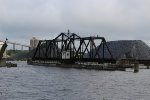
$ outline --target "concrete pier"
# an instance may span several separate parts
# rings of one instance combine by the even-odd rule
[[[121,71],[125,71],[127,67],[128,68],[131,68],[131,66],[121,66],[117,64],[63,64],[55,62],[44,62],[34,61],[36,62],[32,61],[29,60],[27,61],[29,65],[45,66],[52,67],[56,67],[67,68],[71,68],[84,69],[88,69],[101,70],[110,71],[114,71],[118,70]]]
[[[140,72],[139,71],[139,63],[137,61],[134,65],[134,73]]]
[[[4,59],[3,58],[0,62],[0,67],[5,67],[6,65],[6,60]]]

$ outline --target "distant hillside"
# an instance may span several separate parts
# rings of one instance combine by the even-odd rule
[[[20,52],[14,54],[9,57],[9,59],[14,60],[25,60],[31,58],[32,58],[33,55],[35,50],[31,50],[33,51]]]
[[[19,53],[27,53],[29,51],[25,50],[21,51],[23,50],[7,50],[7,54],[8,56],[12,56]]]
[[[112,51],[112,54],[115,59],[128,58],[143,59],[150,59],[150,47],[144,42],[140,40],[120,40],[118,41],[111,41],[107,42],[108,48],[109,46],[111,53]],[[24,53],[19,53],[11,57],[11,59],[23,59],[32,58],[33,55],[35,50],[32,50],[32,51]],[[105,46],[105,58],[110,58],[110,56]],[[101,54],[102,50],[103,49],[100,49],[100,55],[103,55]]]

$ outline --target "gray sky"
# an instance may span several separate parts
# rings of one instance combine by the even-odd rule
[[[0,0],[0,39],[3,39],[7,37],[10,41],[16,41],[16,42],[29,44],[29,39],[34,36],[40,39],[51,39],[58,35],[59,33],[67,31],[68,28],[73,32],[78,34],[82,36],[98,35],[106,38],[107,41],[119,40],[124,39],[124,40],[133,39],[143,40],[150,45],[150,12],[149,14],[150,6],[150,0]]]

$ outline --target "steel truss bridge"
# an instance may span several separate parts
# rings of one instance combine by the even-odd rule
[[[69,64],[73,64],[77,62],[89,62],[106,63],[113,63],[117,62],[115,61],[111,52],[104,37],[95,36],[85,37],[81,37],[74,33],[69,33],[69,32],[67,33],[62,33],[60,34],[55,38],[51,40],[40,40],[36,49],[33,58],[32,56],[32,61],[57,61],[61,63]],[[69,60],[68,58],[64,59],[63,58],[62,56],[64,52],[69,52]],[[105,52],[107,51],[109,55],[109,58],[105,56]]]

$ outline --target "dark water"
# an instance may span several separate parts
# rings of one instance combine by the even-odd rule
[[[19,67],[15,68],[0,68],[0,100],[150,100],[150,70],[143,69],[138,73],[129,72],[113,71],[114,72],[106,71],[86,70],[76,69],[48,67],[38,66],[30,66],[25,63],[27,62],[17,62]]]

